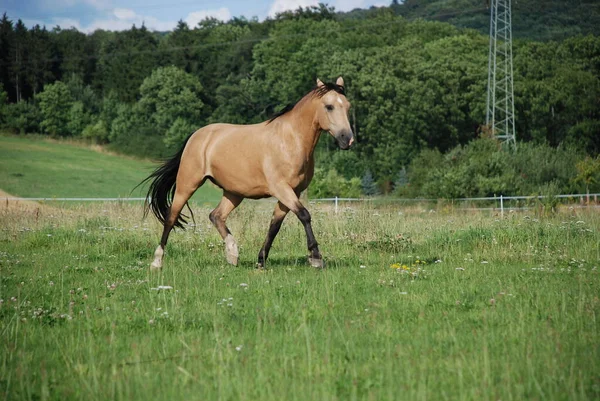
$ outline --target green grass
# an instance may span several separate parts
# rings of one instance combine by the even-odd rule
[[[142,190],[138,189],[132,193],[133,188],[143,180],[156,167],[156,163],[98,152],[86,147],[26,137],[0,136],[0,188],[12,195],[27,197],[138,197],[146,195]],[[197,201],[213,201],[220,199],[220,191],[208,184],[199,189],[194,198]]]
[[[162,273],[152,274],[147,269],[161,229],[154,220],[140,221],[138,206],[103,204],[70,209],[0,209],[0,335],[0,397],[4,399],[245,400],[599,400],[600,396],[599,312],[600,214],[592,212],[571,212],[543,218],[515,212],[502,219],[486,214],[429,213],[415,209],[343,209],[337,216],[326,206],[311,206],[315,231],[328,268],[320,272],[307,266],[304,231],[295,218],[289,215],[273,247],[266,272],[254,270],[256,256],[265,235],[271,211],[266,203],[246,202],[232,214],[229,224],[241,247],[239,267],[226,265],[221,241],[207,220],[208,209],[197,210],[197,227],[172,234]],[[389,267],[395,262],[405,266],[409,273]],[[173,290],[155,291],[159,285],[171,285]]]

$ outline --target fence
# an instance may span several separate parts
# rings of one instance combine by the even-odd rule
[[[387,203],[424,203],[441,202],[450,203],[454,206],[457,203],[483,202],[494,205],[490,207],[478,207],[464,208],[462,209],[483,210],[499,210],[502,216],[506,210],[522,210],[530,208],[529,206],[524,206],[517,204],[517,206],[505,206],[505,202],[519,202],[523,201],[530,202],[536,200],[540,201],[545,200],[552,200],[557,201],[562,199],[573,202],[579,200],[579,204],[585,207],[600,207],[598,203],[598,197],[600,193],[593,193],[591,194],[569,194],[553,195],[521,196],[505,196],[501,195],[492,197],[479,197],[448,199],[444,198],[434,199],[420,198],[416,199],[394,198],[344,198],[340,197],[326,198],[310,200],[312,202],[333,202],[336,214],[338,212],[340,203],[345,202],[376,202],[383,201]]]
[[[499,210],[502,216],[508,210],[524,210],[530,208],[531,201],[541,201],[545,200],[554,201],[566,200],[571,203],[578,203],[583,207],[600,207],[598,200],[600,193],[594,193],[590,194],[568,194],[554,195],[522,196],[505,196],[501,195],[492,197],[482,197],[447,199],[443,198],[435,199],[418,198],[414,199],[384,197],[362,198],[350,198],[338,197],[313,199],[309,199],[309,203],[314,203],[333,202],[335,213],[338,213],[340,203],[359,203],[359,202],[396,204],[401,203],[426,203],[449,204],[453,206],[457,204],[469,204],[481,202],[486,203],[491,206],[483,207],[461,207],[461,209],[470,210]],[[147,198],[140,197],[122,198],[94,198],[40,197],[0,197],[0,201],[47,201],[70,202],[120,202],[143,201]],[[516,203],[516,206],[505,205],[505,203]]]

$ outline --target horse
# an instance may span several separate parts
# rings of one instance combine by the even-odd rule
[[[306,232],[309,264],[316,268],[324,268],[324,262],[311,226],[311,215],[299,199],[300,194],[309,186],[314,173],[314,150],[322,131],[326,131],[335,138],[339,147],[344,150],[349,149],[355,140],[348,118],[349,102],[346,97],[343,78],[339,77],[335,83],[324,83],[317,78],[315,87],[294,105],[286,108],[269,120],[254,125],[211,124],[201,128],[188,137],[179,151],[158,168],[140,184],[151,181],[146,197],[144,212],[145,217],[151,211],[164,226],[160,243],[157,247],[150,267],[153,271],[162,268],[164,252],[170,232],[174,227],[183,228],[187,217],[181,213],[185,204],[193,216],[188,200],[200,186],[209,180],[222,189],[223,194],[219,204],[209,215],[210,220],[217,230],[225,243],[225,254],[228,264],[237,265],[239,253],[236,241],[226,224],[227,217],[245,198],[256,199],[273,197],[278,200],[273,213],[266,239],[258,255],[257,268],[264,268],[270,249],[286,215],[291,211],[298,217]]]

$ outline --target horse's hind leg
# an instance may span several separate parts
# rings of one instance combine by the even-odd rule
[[[181,211],[189,199],[193,194],[197,188],[182,188],[176,187],[176,189],[170,209],[168,218],[165,222],[160,244],[156,249],[154,255],[154,259],[150,267],[153,270],[159,270],[162,266],[162,260],[169,235],[178,218]]]
[[[218,206],[210,213],[209,218],[225,242],[225,251],[227,262],[237,266],[239,253],[237,245],[233,236],[226,225],[226,220],[231,211],[233,211],[241,202],[243,198],[226,191],[224,191],[223,196]]]
[[[285,217],[289,211],[289,210],[285,205],[280,202],[278,202],[273,213],[267,236],[263,246],[259,252],[258,257],[258,261],[257,266],[260,270],[264,267],[272,244],[275,238],[279,231]]]
[[[311,266],[318,268],[323,268],[324,265],[322,257],[318,248],[318,244],[313,233],[310,214],[300,201],[296,192],[290,187],[284,184],[278,186],[274,186],[271,190],[274,196],[284,205],[296,215],[303,225],[305,229],[307,240],[307,245],[309,252],[308,260]]]

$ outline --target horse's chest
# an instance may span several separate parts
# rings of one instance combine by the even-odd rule
[[[293,188],[301,191],[307,188],[313,176],[314,172],[314,160],[308,160],[300,165],[296,170],[294,174],[290,178],[289,183],[291,186]]]

